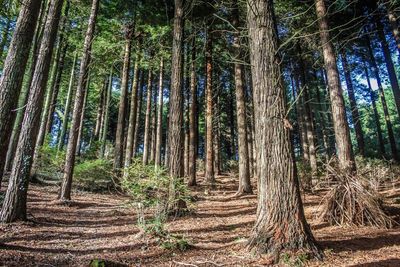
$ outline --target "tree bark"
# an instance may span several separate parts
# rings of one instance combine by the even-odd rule
[[[96,122],[93,135],[93,139],[97,141],[101,135],[101,131],[103,122],[104,115],[103,117],[105,105],[105,101],[108,85],[108,77],[106,77],[104,81],[102,89],[101,89],[99,101],[96,118]]]
[[[136,115],[136,120],[134,133],[133,142],[132,155],[134,158],[136,154],[139,141],[139,136],[140,120],[142,107],[143,97],[143,85],[142,87],[144,80],[144,71],[142,71],[140,75],[138,87],[138,98],[137,102],[138,102],[137,106]]]
[[[150,140],[150,130],[151,117],[152,93],[152,83],[153,75],[152,70],[149,70],[147,88],[146,112],[145,117],[144,139],[143,141],[144,145],[143,152],[143,156],[142,160],[144,165],[147,165],[149,160]]]
[[[64,169],[63,178],[60,190],[59,200],[64,201],[71,201],[71,194],[72,180],[75,163],[75,157],[78,138],[80,120],[84,102],[84,97],[87,81],[88,83],[88,73],[91,56],[92,41],[93,41],[97,15],[99,7],[99,0],[93,0],[86,34],[84,44],[80,68],[78,84],[76,93],[71,126],[69,134],[69,138]]]
[[[393,9],[391,2],[386,0],[384,3],[387,13],[388,18],[392,31],[393,36],[396,42],[397,48],[400,54],[400,36],[399,25],[397,21],[397,16],[394,10]]]
[[[196,39],[197,38],[193,37],[192,44],[191,58],[190,73],[190,99],[189,106],[190,110],[189,119],[189,160],[188,175],[189,179],[188,184],[190,186],[196,186],[196,172],[197,148],[198,139],[197,128],[197,101],[198,103],[197,97],[196,60]]]
[[[162,137],[162,129],[163,107],[163,98],[164,76],[164,60],[162,56],[160,60],[159,89],[158,93],[157,118],[156,139],[155,167],[160,167],[161,165],[161,159]]]
[[[375,58],[368,35],[365,35],[366,44],[368,52],[369,60],[372,67],[372,70],[377,81],[379,93],[384,113],[387,130],[392,154],[392,158],[396,161],[399,161],[398,151],[397,149],[396,140],[394,135],[393,128],[388,107],[386,101],[386,99],[382,83],[380,76],[379,71]]]
[[[287,106],[285,100],[285,89],[283,83],[280,66],[281,59],[278,54],[278,38],[272,0],[247,0],[247,19],[249,34],[250,59],[252,72],[254,108],[255,118],[255,132],[258,182],[259,188],[257,219],[249,240],[249,248],[253,248],[257,252],[279,254],[282,249],[308,250],[315,256],[321,256],[322,252],[317,245],[304,214],[291,142],[290,131],[286,125]]]
[[[343,170],[348,170],[351,172],[355,171],[356,167],[351,143],[349,126],[347,120],[345,106],[342,89],[340,83],[340,79],[337,67],[334,49],[330,38],[327,12],[324,0],[315,0],[316,11],[319,23],[320,36],[323,52],[323,54],[327,76],[329,90],[332,110],[333,123],[337,150],[337,154],[339,161],[339,167]]]
[[[341,53],[342,61],[345,77],[350,103],[351,112],[355,130],[357,143],[359,152],[361,156],[365,156],[365,147],[364,136],[361,124],[359,111],[358,109],[355,95],[352,81],[351,76],[351,70],[347,60],[346,51],[342,48]]]
[[[16,24],[16,25],[2,72],[0,80],[0,188],[3,174],[4,166],[12,128],[16,113],[15,110],[17,106],[18,99],[21,89],[23,78],[21,74],[25,72],[29,53],[33,38],[34,31],[37,23],[41,2],[37,0],[24,0]]]
[[[169,125],[168,132],[169,136],[168,145],[168,165],[170,177],[169,194],[169,204],[168,211],[177,213],[186,208],[186,204],[183,200],[177,201],[179,198],[179,193],[176,187],[178,181],[181,182],[183,175],[183,91],[183,40],[184,18],[184,0],[175,0],[175,10],[173,28],[172,60],[171,73],[171,87],[169,109]]]
[[[105,155],[106,143],[108,133],[109,125],[110,113],[110,109],[112,93],[113,74],[113,70],[111,66],[111,69],[109,77],[108,86],[105,99],[105,112],[103,126],[102,134],[100,142],[101,143],[100,156],[103,159]]]
[[[157,120],[156,122],[157,114],[157,107],[156,102],[157,104],[157,98],[158,90],[156,90],[152,89],[154,90],[153,97],[153,103],[152,112],[153,114],[151,120],[151,127],[150,125],[151,132],[150,145],[150,149],[149,162],[153,163],[154,165],[155,160],[156,140],[156,128]]]
[[[123,167],[124,151],[124,138],[125,134],[126,114],[127,99],[129,76],[130,64],[131,50],[133,33],[134,29],[133,25],[128,25],[125,30],[126,30],[125,37],[125,47],[123,69],[122,78],[121,91],[119,105],[118,120],[117,125],[115,145],[114,156],[114,170],[118,170]]]
[[[77,56],[77,52],[75,52],[75,54],[72,65],[71,70],[69,83],[66,102],[65,104],[63,122],[62,124],[60,136],[58,142],[58,149],[59,151],[63,149],[65,142],[65,138],[67,130],[69,118],[69,114],[70,112],[72,99],[74,91],[73,89],[74,85],[75,77]]]
[[[205,90],[206,98],[206,132],[206,154],[205,179],[212,187],[215,183],[214,166],[214,151],[213,128],[213,87],[212,89],[213,83],[212,76],[213,72],[212,57],[212,37],[209,29],[207,27],[206,40],[206,92]]]
[[[80,115],[79,126],[77,143],[76,152],[76,156],[80,156],[81,155],[82,143],[83,132],[85,116],[85,111],[87,103],[87,98],[89,93],[90,81],[90,75],[88,74],[86,85],[86,88],[84,94],[83,100],[83,104],[82,111]]]
[[[30,170],[32,164],[34,149],[39,128],[40,116],[43,106],[44,94],[46,89],[47,81],[49,74],[53,49],[57,34],[60,19],[63,0],[52,0],[50,3],[49,12],[44,29],[43,36],[36,64],[27,104],[21,130],[8,187],[0,215],[0,221],[5,222],[12,222],[18,220],[26,220],[26,204]],[[23,76],[19,73],[17,74]]]
[[[125,158],[125,162],[124,164],[125,168],[130,166],[132,162],[132,158],[134,155],[134,149],[133,151],[134,143],[134,134],[136,130],[137,109],[138,97],[139,74],[139,67],[141,59],[140,56],[140,48],[137,51],[134,67],[133,79],[132,84],[132,89],[130,105],[129,120],[128,126],[127,141]]]

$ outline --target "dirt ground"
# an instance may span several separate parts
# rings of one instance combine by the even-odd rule
[[[92,259],[103,259],[111,262],[111,266],[263,266],[268,264],[268,258],[254,256],[246,250],[246,238],[249,234],[254,223],[256,208],[256,195],[238,198],[231,198],[236,188],[235,179],[222,175],[218,180],[217,189],[209,192],[201,185],[192,190],[197,200],[194,204],[194,209],[191,214],[168,223],[168,228],[172,233],[182,235],[190,242],[191,248],[185,252],[171,251],[160,247],[154,239],[138,237],[136,209],[129,205],[129,198],[114,194],[98,194],[75,191],[73,195],[74,201],[70,207],[62,206],[55,203],[58,187],[33,185],[30,187],[28,209],[30,222],[0,225],[0,266],[89,266]],[[305,208],[308,221],[311,225],[316,238],[323,247],[326,255],[324,262],[314,260],[306,262],[307,266],[361,266],[365,267],[380,266],[400,266],[400,226],[387,230],[365,227],[361,228],[349,227],[333,227],[318,223],[315,214],[322,196],[305,195]],[[390,203],[391,210],[399,215],[400,205],[400,186],[394,187],[389,186],[384,193]]]

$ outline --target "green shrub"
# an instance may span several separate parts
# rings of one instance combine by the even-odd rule
[[[60,179],[63,171],[64,165],[65,155],[66,157],[65,151],[58,151],[57,148],[50,146],[47,138],[46,141],[40,149],[37,164],[37,175],[42,176]]]
[[[80,163],[75,166],[74,173],[74,184],[79,188],[87,191],[98,192],[110,190],[114,185],[112,167],[112,162],[109,160],[99,159],[94,160],[87,160]]]

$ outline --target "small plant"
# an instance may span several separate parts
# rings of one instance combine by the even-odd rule
[[[280,258],[281,262],[287,266],[294,267],[302,267],[306,265],[309,260],[309,255],[304,253],[296,254],[297,255],[292,255],[289,253],[283,253]]]
[[[102,159],[97,159],[95,160],[87,160],[80,163],[75,167],[74,174],[74,180],[77,187],[86,191],[99,192],[109,190],[114,186],[112,168],[112,162],[108,160]]]

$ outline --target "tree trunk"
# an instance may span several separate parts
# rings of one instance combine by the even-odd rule
[[[26,204],[30,170],[32,162],[35,144],[39,128],[40,116],[43,106],[44,94],[46,89],[47,81],[49,74],[53,49],[57,34],[60,19],[63,0],[52,0],[50,4],[48,16],[46,22],[32,82],[29,92],[30,92],[26,108],[21,131],[11,173],[8,187],[0,215],[0,221],[5,222],[12,222],[18,220],[26,220]]]
[[[16,113],[15,113],[23,79],[23,74],[25,71],[29,53],[31,46],[40,8],[41,1],[33,0],[24,0],[16,24],[16,25],[2,72],[0,80],[0,188],[8,146]]]
[[[254,248],[256,252],[278,254],[284,249],[309,250],[315,256],[322,256],[322,251],[318,248],[304,214],[291,143],[290,131],[286,125],[287,107],[285,101],[285,89],[283,84],[280,66],[281,59],[278,54],[278,39],[272,1],[256,0],[247,0],[247,16],[249,35],[250,58],[252,71],[254,108],[255,118],[264,118],[255,120],[255,133],[257,161],[257,170],[259,191],[256,223],[250,236],[249,247]]]
[[[400,53],[400,36],[399,25],[397,21],[397,16],[394,10],[393,9],[391,2],[386,0],[384,3],[385,7],[386,7],[388,19],[391,27],[393,36],[396,42],[398,52]]]
[[[157,104],[157,98],[158,90],[154,90],[153,101],[153,108],[152,112],[153,114],[151,120],[151,125],[150,129],[151,129],[150,148],[149,162],[153,163],[153,165],[155,160],[156,140],[156,128],[157,120],[156,122],[157,114],[157,107],[156,102]]]
[[[175,11],[173,27],[172,61],[171,72],[171,86],[169,110],[168,147],[169,160],[168,165],[170,177],[169,196],[169,203],[168,211],[177,213],[186,208],[186,204],[183,200],[177,201],[179,198],[179,193],[176,188],[178,182],[182,182],[183,172],[183,119],[183,58],[182,60],[183,51],[184,7],[184,0],[175,0]]]
[[[133,141],[132,156],[135,157],[139,141],[139,136],[140,120],[142,107],[143,97],[143,85],[142,87],[144,80],[144,71],[142,71],[140,75],[138,87],[138,97],[137,102],[138,102],[137,106],[136,115],[136,121],[135,125]]]
[[[129,25],[126,27],[125,40],[125,48],[123,68],[121,90],[119,105],[118,120],[117,125],[115,145],[114,156],[114,170],[118,170],[123,167],[124,151],[124,138],[125,134],[126,114],[127,98],[129,78],[130,64],[131,51],[133,32],[134,28],[133,25]]]
[[[108,77],[106,77],[104,81],[103,86],[100,93],[100,97],[98,106],[96,118],[96,122],[92,139],[96,140],[97,141],[101,135],[101,131],[103,122],[104,115],[103,117],[104,112],[104,108],[105,98],[108,86],[107,80],[108,82]]]
[[[132,162],[132,158],[134,155],[134,149],[133,151],[134,143],[134,134],[136,130],[137,108],[138,96],[139,74],[139,66],[141,58],[140,57],[140,49],[137,50],[136,58],[134,66],[134,71],[133,75],[132,88],[130,105],[129,118],[128,126],[127,141],[125,157],[125,162],[124,164],[125,168],[130,166]]]
[[[87,102],[87,98],[89,93],[90,81],[90,75],[88,74],[86,85],[86,88],[84,93],[84,97],[82,111],[80,115],[79,126],[77,143],[76,152],[76,156],[80,156],[81,155],[82,143],[82,138],[84,125],[85,113],[86,106]]]
[[[356,167],[351,143],[349,126],[347,120],[345,106],[342,89],[340,83],[340,79],[337,67],[335,52],[330,38],[328,21],[326,8],[324,0],[315,0],[316,11],[319,22],[320,37],[322,46],[326,72],[327,76],[331,102],[332,106],[332,113],[337,151],[337,155],[339,160],[339,167],[344,170],[348,170],[351,172],[355,171]]]
[[[396,140],[394,134],[390,116],[389,110],[387,105],[384,91],[379,73],[379,71],[375,58],[368,35],[365,35],[366,44],[368,52],[370,63],[372,67],[375,78],[377,81],[380,96],[383,110],[384,112],[385,120],[387,128],[389,140],[391,148],[392,156],[395,161],[399,161],[398,153],[397,149]]]
[[[213,143],[214,145],[213,136],[213,90],[212,85],[213,81],[212,76],[213,72],[212,57],[212,37],[209,29],[207,27],[206,40],[206,92],[205,90],[206,98],[206,132],[206,155],[205,174],[205,178],[208,183],[213,186],[215,182],[214,169],[214,150]]]
[[[150,127],[151,119],[152,91],[152,83],[153,75],[152,70],[149,70],[147,88],[146,112],[145,117],[145,122],[144,137],[143,144],[144,142],[143,154],[143,158],[142,160],[144,165],[147,165],[149,160],[150,140]]]
[[[164,77],[164,61],[163,57],[161,57],[160,62],[160,67],[159,85],[157,113],[157,118],[156,139],[156,145],[155,162],[155,166],[160,168],[161,164],[161,159],[162,137],[162,129],[163,107],[163,93],[164,81],[163,83]]]
[[[347,60],[346,52],[343,48],[341,51],[342,62],[345,76],[348,94],[349,95],[350,105],[352,117],[352,121],[353,121],[356,134],[356,138],[359,152],[361,156],[365,156],[365,148],[364,137],[360,119],[360,116],[353,87],[351,76],[351,70]]]
[[[239,14],[238,1],[234,1],[234,8],[232,12],[232,24],[235,28],[234,39],[233,46],[235,50],[234,79],[235,83],[237,124],[238,140],[239,171],[239,180],[238,195],[247,194],[252,194],[252,190],[250,178],[249,161],[249,155],[247,131],[246,118],[246,111],[245,94],[243,82],[243,65],[239,63],[243,61],[242,50],[240,40],[240,32],[238,28],[240,27],[240,18]]]
[[[71,69],[71,71],[68,89],[66,102],[65,104],[63,122],[62,124],[60,136],[58,142],[58,149],[59,151],[63,149],[65,142],[65,138],[67,130],[69,119],[69,114],[70,112],[72,99],[74,90],[73,90],[75,78],[76,65],[77,57],[77,52],[75,52],[75,54],[73,62]]]
[[[105,154],[107,136],[109,127],[110,112],[110,108],[112,95],[113,72],[113,68],[111,66],[111,69],[109,77],[108,86],[105,99],[105,107],[104,118],[102,134],[100,142],[101,143],[100,156],[102,158],[104,158]]]
[[[67,150],[65,163],[62,183],[61,185],[59,199],[62,201],[71,201],[71,190],[73,173],[75,162],[75,157],[79,131],[79,127],[81,115],[84,103],[84,97],[88,75],[89,66],[91,58],[91,51],[98,10],[99,4],[99,0],[93,0],[91,10],[88,26],[85,38],[80,68],[79,77],[73,113],[69,139]]]
[[[384,159],[385,155],[385,145],[382,133],[380,118],[377,108],[376,101],[377,97],[374,92],[371,85],[370,77],[368,69],[366,64],[365,63],[364,68],[365,76],[367,80],[368,86],[368,93],[370,97],[374,114],[375,121],[377,130],[378,148],[379,157]]]
[[[374,10],[373,19],[375,23],[377,33],[381,46],[383,52],[386,65],[393,94],[397,109],[398,114],[400,117],[400,91],[399,82],[398,82],[395,69],[391,55],[390,49],[385,36],[384,29],[383,25],[381,21],[380,14]]]
[[[190,99],[189,106],[190,110],[189,117],[189,160],[188,175],[189,179],[188,184],[190,186],[196,186],[196,172],[197,148],[198,139],[197,128],[197,118],[196,120],[197,112],[197,101],[198,103],[197,97],[196,60],[196,39],[197,38],[193,37],[192,42],[191,60],[190,71]]]

